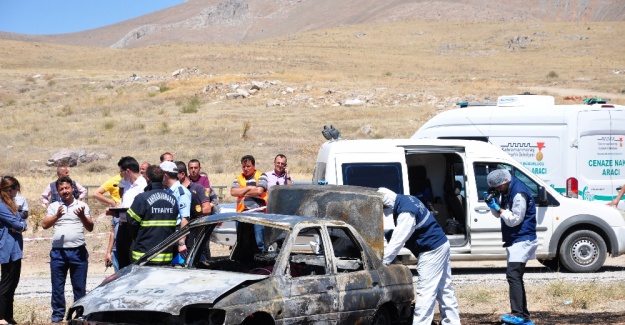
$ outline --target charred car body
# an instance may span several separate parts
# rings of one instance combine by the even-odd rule
[[[398,324],[411,322],[415,299],[411,271],[406,267],[399,264],[384,266],[380,259],[383,253],[382,216],[382,203],[380,195],[364,187],[306,186],[272,187],[269,211],[289,214],[276,214],[225,213],[195,220],[146,254],[141,259],[110,277],[71,307],[67,317],[71,324],[291,324],[312,323],[335,324]],[[150,259],[191,232],[195,233],[196,241],[184,264],[173,266],[150,265]],[[237,221],[237,243],[231,250],[210,240],[212,232],[220,223]],[[262,225],[266,250],[262,252],[257,248],[254,235],[254,225]],[[300,245],[307,241],[309,246]]]

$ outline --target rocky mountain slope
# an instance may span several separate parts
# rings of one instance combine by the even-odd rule
[[[0,39],[46,42],[87,46],[122,48],[142,47],[157,44],[192,43],[242,43],[316,29],[371,22],[380,22],[411,19],[442,20],[463,22],[534,21],[538,22],[549,21],[625,21],[625,1],[620,0],[412,0],[190,0],[179,5],[120,23],[82,32],[58,35],[25,35],[0,32]]]

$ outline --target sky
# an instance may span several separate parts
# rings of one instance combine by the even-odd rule
[[[75,32],[101,27],[140,16],[185,2],[184,0],[61,0],[0,0],[0,31],[27,34],[59,34]]]

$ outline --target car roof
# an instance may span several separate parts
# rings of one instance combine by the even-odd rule
[[[299,223],[315,224],[320,225],[324,224],[339,225],[344,225],[345,223],[341,221],[315,218],[313,217],[276,214],[250,213],[244,213],[231,212],[227,213],[221,213],[205,217],[194,222],[203,224],[235,221],[266,225],[285,230],[292,229]]]

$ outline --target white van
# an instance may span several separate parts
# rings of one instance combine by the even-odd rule
[[[451,245],[453,260],[475,260],[506,259],[506,252],[502,245],[500,220],[493,216],[483,200],[483,194],[488,188],[486,176],[493,169],[506,168],[533,192],[537,207],[537,233],[539,241],[537,256],[542,263],[556,270],[560,265],[572,272],[594,272],[603,265],[608,254],[616,257],[625,252],[625,219],[616,209],[562,196],[520,163],[499,148],[485,142],[460,140],[417,139],[383,140],[341,140],[325,142],[319,150],[312,183],[363,186],[375,188],[386,187],[398,193],[409,194],[431,193],[429,200],[437,220],[446,231]],[[448,227],[449,220],[455,220],[462,227]]]
[[[606,203],[614,199],[618,193],[617,188],[625,183],[625,106],[608,104],[600,100],[593,100],[593,105],[556,105],[553,96],[531,95],[500,96],[495,106],[487,106],[483,103],[479,103],[475,106],[465,103],[458,103],[462,108],[445,111],[426,122],[411,138],[465,139],[487,141],[499,147],[559,192],[569,197],[577,197],[584,200]]]

